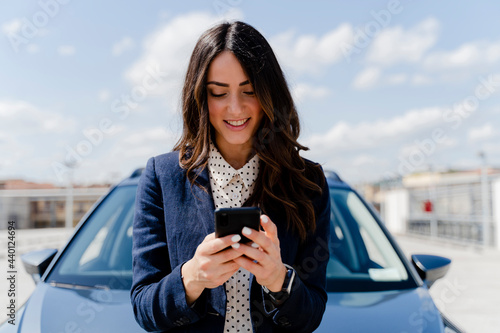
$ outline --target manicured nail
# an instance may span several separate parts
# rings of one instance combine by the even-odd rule
[[[269,219],[268,217],[264,215],[264,216],[261,217],[261,219],[262,223],[266,223],[270,220]]]
[[[240,247],[240,243],[235,243],[231,245],[234,249],[238,249]]]
[[[250,245],[254,248],[259,248],[259,245],[256,243],[254,242]]]
[[[242,233],[248,235],[252,234],[251,233],[251,229],[247,227],[245,227],[242,229]]]
[[[236,243],[240,241],[241,240],[241,236],[239,234],[235,234],[237,235],[234,235],[231,239],[232,242]]]

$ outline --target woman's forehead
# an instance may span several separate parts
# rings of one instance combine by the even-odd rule
[[[239,61],[233,53],[229,51],[223,51],[213,59],[208,69],[207,82],[216,82],[221,83],[232,86],[233,85],[239,85],[243,82],[248,81],[248,77],[245,72]]]

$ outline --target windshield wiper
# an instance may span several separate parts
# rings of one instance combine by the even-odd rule
[[[52,281],[48,283],[48,284],[54,287],[56,287],[68,289],[89,290],[96,289],[107,290],[111,289],[107,286],[99,285],[91,286],[83,285],[68,283],[63,283]]]

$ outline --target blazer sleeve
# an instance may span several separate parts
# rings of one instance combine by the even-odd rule
[[[145,331],[163,331],[184,326],[197,321],[203,316],[203,301],[197,302],[197,306],[192,308],[187,305],[184,287],[181,276],[181,264],[171,269],[165,229],[164,214],[164,206],[162,198],[162,189],[157,177],[155,166],[155,158],[150,158],[140,180],[137,191],[133,229],[133,246],[132,250],[133,264],[133,281],[131,291],[131,300],[136,320]]]
[[[325,178],[321,195],[316,197],[313,201],[316,217],[316,229],[299,248],[295,261],[291,263],[296,273],[289,298],[281,305],[276,307],[271,303],[266,294],[262,291],[262,297],[264,310],[272,319],[274,324],[289,332],[313,332],[319,325],[325,311],[327,298],[326,287],[326,270],[329,259],[330,215],[330,198],[328,185]]]

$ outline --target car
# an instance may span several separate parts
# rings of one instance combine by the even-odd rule
[[[329,244],[323,245],[331,251],[327,271],[327,284],[328,300],[322,322],[315,332],[458,332],[462,331],[438,311],[429,293],[429,289],[434,282],[445,275],[451,261],[443,257],[427,255],[412,255],[411,262],[406,258],[372,207],[351,187],[334,172],[325,172],[331,196],[331,238]],[[21,258],[27,272],[31,274],[36,283],[36,287],[29,299],[18,311],[16,319],[18,324],[14,326],[6,322],[0,326],[0,333],[65,332],[144,332],[135,321],[130,299],[130,290],[132,282],[132,228],[136,190],[142,169],[138,169],[132,175],[115,186],[102,198],[93,207],[79,223],[66,245],[61,250],[47,249],[27,253]]]
[[[314,332],[436,332],[459,333],[463,331],[438,311],[429,293],[429,289],[435,281],[444,276],[450,267],[451,260],[443,257],[423,254],[415,254],[411,256],[411,262],[406,258],[395,240],[385,227],[376,210],[334,172],[326,172],[331,198],[331,233],[329,245],[330,255],[327,271],[327,285],[328,299],[325,312],[320,327]]]

